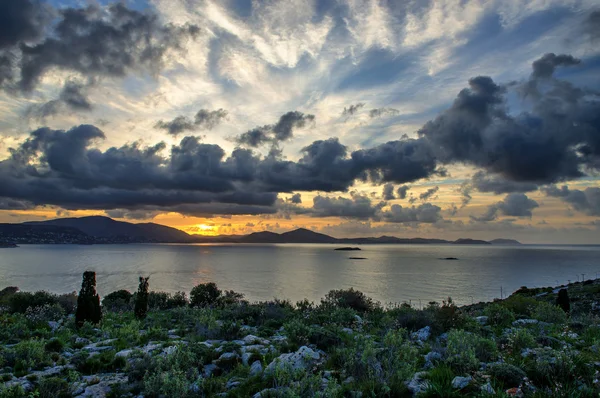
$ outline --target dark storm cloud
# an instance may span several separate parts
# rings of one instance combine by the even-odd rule
[[[382,199],[387,201],[396,199],[395,198],[394,189],[394,185],[392,184],[385,184],[383,188],[382,197]]]
[[[317,196],[313,199],[312,216],[319,217],[336,217],[358,219],[369,219],[376,218],[381,209],[386,204],[382,201],[374,205],[367,196],[359,195],[354,194],[350,199],[342,197],[329,197]]]
[[[41,104],[35,104],[27,108],[24,115],[31,118],[42,119],[62,113],[67,113],[71,111],[90,111],[93,107],[87,95],[87,90],[94,82],[89,82],[85,84],[81,82],[73,80],[69,80],[64,85],[57,99],[51,100]]]
[[[164,121],[160,120],[155,124],[154,128],[166,130],[168,134],[176,136],[187,131],[191,131],[196,130],[196,126],[194,122],[188,118],[184,116],[179,116],[174,119],[170,121]]]
[[[429,199],[439,191],[439,187],[437,185],[436,187],[428,189],[427,191],[419,195],[419,199],[423,201],[425,201]]]
[[[241,145],[252,147],[257,147],[267,143],[275,145],[281,142],[286,141],[292,138],[294,129],[303,128],[315,122],[315,116],[310,114],[306,114],[296,111],[290,111],[281,116],[277,123],[272,125],[259,126],[242,134],[236,138],[236,142]]]
[[[357,113],[359,110],[365,106],[365,103],[358,103],[356,104],[352,104],[349,106],[344,108],[342,112],[342,116],[344,117],[348,117],[353,115]]]
[[[483,172],[479,171],[473,176],[471,181],[473,188],[480,192],[492,192],[496,194],[512,193],[517,192],[528,192],[538,190],[538,185],[534,183],[524,182],[517,182],[504,179],[497,176],[491,176],[487,175]]]
[[[65,8],[52,11],[46,3],[26,0],[9,0],[0,6],[0,15],[11,20],[8,26],[4,24],[0,41],[3,52],[0,56],[1,85],[9,89],[17,88],[24,91],[30,91],[35,88],[40,78],[53,69],[59,69],[79,73],[86,77],[106,76],[121,77],[134,70],[142,70],[154,73],[160,70],[170,50],[181,48],[182,41],[199,33],[199,27],[192,25],[178,26],[161,24],[155,14],[134,10],[119,2],[103,7],[92,5],[82,8]],[[52,25],[44,23],[51,10],[55,15]]]
[[[117,218],[133,220],[146,220],[155,218],[160,212],[155,211],[137,210],[115,209],[113,210],[109,210],[105,211],[106,215],[112,218]]]
[[[419,131],[420,136],[429,142],[435,150],[436,157],[443,163],[467,163],[512,181],[544,183],[573,179],[583,176],[586,168],[599,169],[600,163],[600,102],[596,94],[583,91],[566,82],[555,79],[551,74],[557,66],[575,65],[579,62],[571,56],[548,54],[534,62],[532,77],[521,88],[541,79],[545,80],[545,89],[525,99],[532,102],[530,111],[516,115],[508,114],[505,95],[508,88],[496,84],[490,77],[476,77],[469,81],[470,87],[461,91],[451,107],[426,125]]]
[[[292,196],[289,200],[291,203],[296,204],[300,204],[302,203],[301,194],[299,193],[297,193],[293,195]]]
[[[369,112],[369,117],[371,118],[375,118],[385,116],[394,116],[399,114],[400,113],[398,110],[391,108],[387,108],[383,107],[381,108],[371,109]]]
[[[0,197],[0,210],[29,210],[35,208],[35,205],[29,202],[5,197]]]
[[[532,218],[532,210],[540,206],[536,201],[529,198],[524,193],[511,193],[506,196],[503,201],[500,201],[493,205],[489,206],[485,214],[479,217],[471,216],[474,221],[486,222],[495,220],[500,213],[506,216]]]
[[[418,206],[406,207],[395,204],[391,206],[389,210],[382,213],[382,221],[386,221],[392,223],[434,223],[443,219],[440,213],[441,208],[435,205],[429,203],[425,203]]]
[[[548,196],[560,198],[564,202],[569,204],[575,210],[591,216],[600,216],[600,188],[594,187],[589,187],[584,190],[570,189],[566,185],[559,188],[552,186],[543,188],[543,190]]]
[[[217,110],[211,111],[204,109],[200,109],[196,114],[194,120],[195,125],[199,128],[205,130],[211,130],[221,123],[225,119],[227,118],[228,112],[221,108]]]
[[[410,188],[409,186],[403,185],[405,186],[400,186],[397,190],[397,194],[399,199],[404,199],[407,197],[407,193]]]

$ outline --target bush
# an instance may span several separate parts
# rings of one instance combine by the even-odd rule
[[[182,292],[177,292],[173,295],[169,293],[163,292],[149,292],[148,301],[148,305],[149,309],[154,310],[164,310],[182,307],[188,306],[189,302],[186,293]]]
[[[39,394],[39,398],[68,398],[72,397],[70,389],[69,383],[61,378],[57,377],[51,377],[42,380],[39,384],[38,389]]]
[[[402,307],[390,311],[391,316],[395,318],[395,323],[398,328],[404,328],[410,331],[415,331],[423,328],[427,326],[431,326],[434,322],[433,317],[430,312],[418,310],[408,307]]]
[[[501,305],[495,303],[486,307],[484,311],[484,315],[488,317],[488,323],[494,326],[505,327],[509,327],[515,319],[514,315],[511,310]]]
[[[210,306],[216,304],[222,293],[217,287],[216,283],[211,282],[207,283],[198,285],[193,288],[190,293],[190,305],[193,307],[203,307]]]
[[[139,277],[139,282],[138,291],[136,292],[134,309],[134,313],[137,319],[143,319],[146,317],[148,310],[148,300],[149,292],[148,294],[149,284],[149,277]]]
[[[77,300],[76,319],[76,323],[77,327],[81,327],[85,322],[89,322],[93,324],[98,324],[102,318],[102,311],[100,305],[100,300],[99,296],[96,292],[96,281],[95,272],[87,271],[83,275],[82,286]]]
[[[63,294],[57,296],[57,300],[58,304],[62,307],[67,314],[71,314],[75,313],[77,305],[77,291],[72,291],[74,292]]]
[[[526,329],[518,329],[508,336],[509,340],[509,345],[513,351],[514,355],[520,356],[522,351],[527,348],[534,348],[537,344],[535,339],[533,335]]]
[[[147,374],[144,378],[144,393],[149,397],[163,397],[184,398],[188,396],[189,386],[190,384],[187,379],[184,372],[180,370],[168,370],[160,372]]]
[[[496,359],[498,351],[495,343],[492,341],[462,330],[451,330],[448,334],[447,348],[446,352],[448,364],[458,373],[474,371],[478,369],[480,361],[487,362]]]
[[[503,305],[517,315],[517,316],[530,317],[539,302],[533,298],[520,295],[512,295],[501,303]]]
[[[32,308],[41,307],[45,305],[52,305],[58,303],[56,295],[43,291],[39,291],[34,293],[26,292],[17,292],[11,295],[8,300],[9,310],[12,313],[25,313],[28,308]]]
[[[57,321],[63,318],[65,314],[63,307],[57,304],[53,304],[51,305],[47,304],[40,307],[30,307],[25,311],[25,316],[29,322],[36,323],[46,323],[50,321]]]
[[[338,290],[331,290],[322,301],[322,305],[344,308],[350,308],[359,312],[365,312],[373,310],[377,305],[372,299],[361,292],[352,288],[346,290],[342,289]]]
[[[244,301],[244,296],[242,293],[238,293],[232,290],[227,290],[229,291],[224,291],[222,295],[218,298],[219,305],[223,306],[238,305],[236,304],[248,303]]]
[[[102,301],[102,306],[109,311],[115,312],[119,312],[131,310],[131,301],[132,295],[129,291],[125,290],[119,290],[106,295]]]
[[[311,328],[299,320],[295,319],[289,322],[288,322],[283,325],[286,335],[291,343],[297,346],[300,346],[308,344],[311,332]]]
[[[533,318],[539,321],[556,324],[563,324],[567,322],[567,317],[564,311],[557,306],[544,302],[539,302],[533,313]]]
[[[518,387],[526,376],[526,373],[521,369],[513,365],[505,363],[495,363],[487,367],[487,370],[492,377],[499,382],[503,384],[504,387],[509,388],[514,387]]]
[[[50,340],[45,344],[45,350],[49,352],[60,352],[62,351],[64,347],[64,343],[60,340],[56,338],[54,338]]]
[[[456,328],[459,328],[463,326],[466,320],[465,316],[463,315],[450,297],[445,301],[443,301],[442,306],[429,304],[431,305],[425,310],[427,310],[433,313],[434,321],[434,326],[441,331],[445,331]]]

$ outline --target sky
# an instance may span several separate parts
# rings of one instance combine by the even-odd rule
[[[302,227],[340,237],[379,236],[494,239],[511,237],[526,243],[600,244],[600,8],[596,0],[487,0],[471,1],[201,0],[69,1],[3,0],[0,4],[0,223],[93,215],[103,215],[130,222],[154,222],[204,235],[243,234],[265,230],[280,232]]]

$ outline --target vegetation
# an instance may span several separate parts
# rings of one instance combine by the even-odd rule
[[[100,300],[99,296],[96,292],[96,281],[95,272],[85,271],[83,277],[82,286],[78,297],[75,317],[77,326],[80,327],[86,322],[90,322],[93,324],[98,324],[102,318],[102,311],[100,305]]]
[[[14,288],[0,290],[0,397],[70,397],[84,393],[93,396],[109,390],[108,397],[183,397],[210,396],[311,397],[597,397],[600,392],[599,372],[600,354],[600,281],[568,285],[569,311],[565,311],[565,294],[548,289],[521,289],[507,299],[459,307],[449,299],[441,303],[432,302],[420,311],[407,304],[383,306],[355,289],[331,291],[317,304],[305,300],[294,304],[284,300],[251,303],[233,291],[222,291],[213,283],[200,284],[190,291],[190,301],[184,293],[149,292],[147,278],[141,278],[138,292],[117,291],[105,296],[98,311],[89,303],[99,303],[94,274],[86,272],[80,295],[56,295],[45,292],[26,293]],[[89,315],[82,322],[79,314]]]

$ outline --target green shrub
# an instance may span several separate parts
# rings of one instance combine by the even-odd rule
[[[135,298],[134,313],[137,319],[143,319],[146,317],[148,310],[148,301],[149,291],[148,293],[149,285],[149,277],[139,277],[139,283],[138,290],[136,293]]]
[[[38,386],[39,398],[68,398],[72,397],[69,384],[66,380],[58,377],[49,377],[51,378],[46,378],[41,381]]]
[[[441,331],[446,331],[451,329],[460,328],[464,325],[466,318],[450,297],[445,301],[443,301],[441,306],[435,305],[430,305],[427,310],[433,313],[434,323],[435,328]]]
[[[569,313],[570,311],[570,300],[567,289],[564,289],[564,288],[559,290],[556,301],[556,305],[562,309],[565,313]]]
[[[180,370],[168,370],[155,373],[149,373],[144,378],[144,392],[147,397],[163,397],[184,398],[188,396],[190,384],[187,379],[184,372]]]
[[[377,305],[372,299],[361,292],[352,288],[346,290],[342,289],[338,290],[331,290],[322,300],[322,304],[336,307],[349,308],[359,312],[365,312],[373,310]]]
[[[567,322],[567,317],[564,311],[560,307],[544,302],[539,302],[533,313],[533,318],[543,322],[551,323],[556,324],[563,324]]]
[[[46,304],[42,306],[30,307],[25,311],[25,316],[27,320],[33,323],[46,323],[49,321],[57,321],[63,318],[65,314],[63,307],[57,304]]]
[[[518,316],[527,317],[531,316],[538,303],[538,301],[533,298],[520,295],[512,295],[501,304],[510,310]]]
[[[509,346],[516,355],[521,355],[522,350],[529,348],[533,348],[537,346],[535,338],[528,329],[517,329],[508,335],[509,342]]]
[[[504,387],[509,388],[514,387],[518,387],[526,376],[526,373],[521,369],[513,365],[505,363],[495,363],[487,367],[487,372],[496,380],[501,383]]]
[[[98,324],[102,318],[102,311],[100,305],[100,300],[99,296],[96,292],[96,279],[95,272],[87,271],[83,275],[82,286],[78,297],[76,313],[76,323],[77,327],[81,327],[85,322],[89,322],[93,324]]]
[[[216,283],[211,282],[207,283],[198,285],[193,288],[190,293],[190,305],[193,307],[203,307],[210,306],[216,304],[222,293],[217,287]]]
[[[132,309],[131,302],[132,295],[129,291],[125,290],[119,290],[109,294],[103,298],[102,303],[103,308],[109,311],[115,312],[128,311]]]
[[[457,373],[462,373],[477,370],[481,361],[487,362],[496,359],[498,351],[496,344],[492,341],[462,330],[457,330],[453,329],[448,333],[447,348],[446,350],[447,362]]]
[[[26,292],[17,292],[11,295],[8,300],[9,311],[12,313],[25,313],[28,308],[35,308],[47,305],[53,305],[58,303],[56,295],[43,291],[39,291],[34,293]]]
[[[395,321],[396,328],[404,328],[410,331],[415,331],[423,328],[427,326],[431,326],[434,322],[431,312],[417,310],[408,306],[403,306],[396,309],[390,310],[389,314]]]
[[[0,398],[25,398],[29,397],[29,396],[20,385],[17,385],[12,387],[8,387],[0,386]]]
[[[15,368],[17,364],[24,370],[27,370],[31,368],[42,368],[50,362],[45,350],[45,343],[41,340],[32,339],[19,342],[16,346],[13,347],[16,359]]]
[[[67,314],[71,314],[75,313],[77,305],[77,291],[72,291],[74,292],[58,295],[57,298],[57,302],[63,309]]]
[[[289,341],[296,346],[300,346],[308,344],[311,333],[311,328],[299,320],[295,319],[288,322],[283,325],[285,331],[285,335],[287,336]]]
[[[224,291],[222,295],[221,295],[218,300],[218,304],[221,306],[225,306],[236,305],[246,302],[244,300],[244,296],[242,293],[238,293],[232,290],[227,290],[229,291]]]
[[[52,338],[52,339],[48,341],[45,345],[45,350],[49,352],[62,352],[63,348],[64,348],[64,344],[61,340],[56,338]]]
[[[163,292],[150,292],[148,298],[148,305],[149,309],[156,310],[163,310],[170,309],[187,306],[189,303],[187,296],[184,292],[177,292],[173,295],[169,293]]]
[[[501,305],[495,303],[486,307],[484,311],[484,315],[488,317],[488,323],[494,326],[505,327],[510,326],[515,319],[514,315],[511,310]]]

